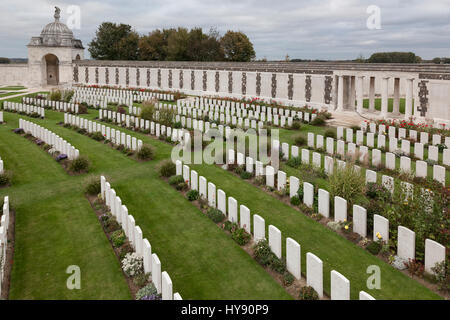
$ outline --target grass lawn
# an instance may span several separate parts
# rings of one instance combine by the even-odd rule
[[[404,98],[400,98],[399,101],[399,110],[401,114],[405,114],[405,103],[406,99]],[[381,111],[381,103],[382,99],[380,98],[375,98],[374,100],[374,104],[375,110]],[[388,112],[393,112],[393,107],[394,99],[392,98],[388,98]],[[369,99],[363,99],[363,108],[368,109],[369,109]],[[414,101],[413,99],[412,107],[414,108]]]
[[[118,263],[95,215],[83,195],[87,176],[70,176],[42,150],[24,138],[13,134],[10,130],[18,126],[19,115],[5,112],[6,125],[0,126],[0,134],[8,138],[0,140],[0,153],[7,169],[14,172],[13,187],[0,190],[0,196],[9,195],[13,206],[17,213],[16,236],[16,247],[11,284],[11,299],[129,299],[130,295]],[[171,146],[142,135],[138,136],[157,148],[157,158],[153,162],[140,163],[129,158],[120,152],[69,129],[58,126],[57,122],[63,120],[63,113],[46,110],[46,120],[37,120],[22,116],[55,132],[80,150],[80,154],[88,156],[92,164],[90,175],[97,177],[103,173],[109,180],[152,245],[152,251],[158,254],[162,263],[162,269],[169,273],[174,284],[174,290],[179,292],[184,299],[291,299],[286,291],[238,245],[195,207],[158,176],[156,167],[161,160],[170,157]],[[73,264],[80,266],[82,274],[82,290],[69,291],[65,286],[67,276],[64,269]],[[86,116],[92,118],[97,115],[97,111]]]
[[[0,87],[0,90],[10,90],[8,91],[22,90],[27,89],[26,87],[22,86],[7,86],[5,87]]]

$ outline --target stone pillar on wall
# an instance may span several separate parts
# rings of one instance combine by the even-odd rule
[[[405,119],[409,119],[413,114],[412,103],[413,105],[413,86],[414,78],[409,78],[407,79],[406,80],[406,90],[405,109]]]
[[[389,77],[383,77],[382,79],[382,83],[381,102],[381,115],[383,116],[387,116],[388,110],[388,91]]]
[[[400,78],[394,78],[394,91],[393,108],[393,112],[395,115],[399,115],[400,113],[399,107],[400,103]]]
[[[357,76],[356,81],[356,93],[357,107],[357,111],[360,113],[364,112],[363,111],[363,84],[364,76]]]
[[[344,77],[341,75],[339,75],[338,78],[338,91],[337,106],[337,110],[342,111],[344,107]]]
[[[349,76],[349,80],[348,101],[348,106],[350,110],[355,110],[355,102],[356,98],[355,89],[356,85],[355,84],[355,76]]]
[[[375,77],[370,77],[369,88],[369,111],[375,111]]]

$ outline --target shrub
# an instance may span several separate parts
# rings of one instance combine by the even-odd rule
[[[179,120],[178,122],[176,122],[173,124],[173,128],[178,129],[182,128],[182,124]]]
[[[324,134],[325,138],[330,137],[336,139],[336,133],[335,131],[331,129],[327,129]]]
[[[339,196],[345,199],[352,205],[358,197],[359,197],[364,193],[365,189],[365,178],[363,174],[354,167],[351,163],[347,163],[345,167],[337,167],[329,177],[330,193],[332,197]]]
[[[291,129],[296,130],[300,130],[301,126],[301,122],[299,121],[293,121],[291,127]]]
[[[234,172],[239,175],[241,175],[244,170],[241,166],[237,166],[234,168]],[[229,167],[231,168],[230,164]]]
[[[185,190],[188,188],[188,184],[185,182],[181,182],[177,184],[176,184],[175,188],[180,191]]]
[[[281,274],[283,274],[286,270],[286,266],[285,262],[277,257],[272,253],[272,258],[270,266],[273,270]]]
[[[325,124],[325,119],[324,117],[319,115],[315,119],[311,121],[311,125],[317,126],[321,126]]]
[[[366,247],[367,251],[369,251],[371,254],[376,255],[380,252],[382,246],[380,242],[378,241],[373,241]]]
[[[153,148],[149,145],[144,144],[140,149],[137,154],[137,157],[142,160],[149,160],[153,159],[155,153]]]
[[[119,257],[121,261],[125,258],[127,254],[129,254],[133,252],[133,248],[132,248],[130,243],[126,242],[120,249]]]
[[[142,300],[146,297],[152,296],[153,295],[157,295],[157,290],[153,283],[149,283],[144,287],[139,290],[136,294],[136,300]]]
[[[232,239],[236,241],[238,244],[242,246],[247,244],[250,240],[251,239],[251,235],[246,232],[244,228],[238,228],[236,224],[236,228],[232,229]]]
[[[120,105],[119,107],[118,105],[117,112],[117,113],[122,114],[126,114],[126,110],[124,106],[125,105]]]
[[[102,132],[94,132],[93,134],[92,132],[91,138],[97,141],[101,141],[106,139],[105,138],[101,133]]]
[[[211,208],[207,211],[207,215],[213,222],[218,223],[224,220],[225,219],[225,215],[219,210],[215,208]]]
[[[162,125],[168,126],[172,126],[173,120],[175,116],[175,111],[176,110],[163,108],[159,110],[159,123]]]
[[[287,160],[286,164],[291,167],[296,168],[300,167],[302,163],[300,157],[293,157],[288,160]]]
[[[318,293],[310,286],[305,286],[307,287],[303,287],[300,289],[299,296],[300,300],[318,300],[319,298]]]
[[[165,160],[161,165],[159,169],[159,172],[160,176],[165,177],[170,177],[176,174],[176,167],[174,163],[170,160]]]
[[[136,286],[141,287],[145,286],[149,279],[150,275],[149,273],[145,274],[146,273],[140,273],[134,277],[133,281]]]
[[[171,176],[168,181],[170,185],[177,185],[181,183],[184,183],[184,179],[181,175],[177,175],[175,176]]]
[[[292,205],[296,206],[300,205],[301,201],[300,197],[298,195],[294,195],[296,196],[291,197],[290,202]]]
[[[240,175],[241,178],[244,179],[250,179],[252,177],[252,173],[245,171],[243,171]]]
[[[149,120],[149,121],[153,120],[155,113],[155,106],[153,102],[151,101],[144,101],[142,104],[140,116],[142,119]]]
[[[88,109],[86,105],[80,104],[78,108],[78,113],[81,114],[86,114],[88,113]]]
[[[127,253],[125,257],[122,261],[122,268],[126,275],[129,276],[134,276],[143,273],[143,258],[139,254],[132,252],[134,253]]]
[[[5,186],[10,184],[11,182],[12,177],[12,173],[9,171],[4,171],[4,172],[0,174],[0,186]]]
[[[444,262],[446,261],[441,261],[443,262],[438,263],[433,267],[430,269],[434,272],[437,283],[439,290],[441,290],[445,292],[449,292],[450,290],[450,261]]]
[[[99,179],[95,177],[92,177],[87,183],[85,190],[86,193],[90,195],[98,195],[101,191],[101,183]]]
[[[299,135],[297,135],[294,139],[295,145],[300,146],[302,146],[306,144],[306,140],[303,136]]]
[[[60,90],[52,90],[49,96],[49,99],[53,101],[60,101],[62,95]]]
[[[257,242],[253,248],[254,248],[254,252],[255,260],[259,263],[264,266],[269,266],[272,260],[272,254],[273,254],[270,248],[267,240],[261,240]]]
[[[118,231],[114,231],[111,236],[111,241],[114,247],[121,247],[124,243],[126,239],[126,237],[123,231],[124,230],[116,230]]]
[[[409,261],[405,264],[409,273],[411,276],[415,276],[422,277],[424,272],[424,264],[419,261],[415,259],[409,259]]]
[[[190,201],[194,201],[198,199],[199,197],[199,192],[196,190],[189,190],[187,193],[187,199]]]
[[[71,161],[70,164],[70,171],[78,173],[85,172],[89,171],[90,163],[86,156],[79,156],[78,158]]]
[[[286,271],[283,275],[283,284],[286,286],[290,286],[294,281],[295,280],[293,275],[291,273],[287,272]]]

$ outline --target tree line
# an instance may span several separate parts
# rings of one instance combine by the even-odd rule
[[[240,61],[245,62],[253,60],[255,56],[254,46],[245,33],[238,31],[228,31],[222,36],[213,28],[207,33],[203,32],[202,28],[193,28],[189,30],[183,27],[164,29],[156,29],[145,35],[138,34],[130,25],[107,22],[103,22],[97,29],[95,37],[89,44],[89,51],[92,58],[100,60],[133,60],[182,61]]]

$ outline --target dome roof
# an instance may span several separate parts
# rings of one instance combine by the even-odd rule
[[[60,17],[60,9],[56,7],[54,17],[55,21],[46,25],[43,29],[40,36],[41,40],[41,44],[47,46],[72,46],[73,44],[74,37],[73,33],[66,24],[59,21]]]

